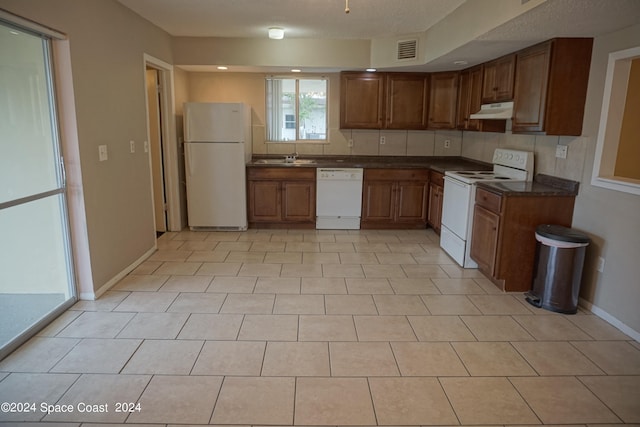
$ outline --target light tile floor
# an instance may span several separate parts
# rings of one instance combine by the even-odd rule
[[[32,422],[60,426],[111,424],[142,425],[295,425],[336,426],[359,425],[603,425],[640,423],[640,344],[586,311],[569,317],[533,308],[518,294],[504,294],[477,271],[460,269],[439,249],[437,236],[431,231],[339,231],[251,230],[247,232],[186,232],[164,234],[158,241],[159,250],[97,301],[80,301],[40,333],[0,363],[0,402],[14,402],[22,413],[0,411],[1,423]],[[43,404],[53,405],[49,414],[43,412]]]

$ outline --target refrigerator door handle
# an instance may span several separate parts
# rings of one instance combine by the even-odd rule
[[[193,161],[192,163],[190,144],[186,143],[187,144],[184,144],[185,151],[186,168],[188,172],[189,176],[193,176]]]

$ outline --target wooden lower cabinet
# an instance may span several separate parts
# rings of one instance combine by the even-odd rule
[[[248,218],[250,227],[282,227],[315,228],[316,213],[315,180],[315,168],[247,168],[248,182]]]
[[[500,216],[480,206],[476,206],[474,211],[473,226],[473,237],[470,250],[471,256],[478,264],[480,270],[492,276],[494,275],[496,262],[498,238],[498,231],[500,220]]]
[[[426,216],[428,181],[428,170],[418,169],[366,169],[364,173],[361,227],[377,229],[388,228],[424,228],[426,224]]]
[[[440,234],[443,203],[444,177],[442,173],[434,171],[430,171],[429,190],[428,210],[427,215],[427,224],[432,227],[437,234]]]
[[[521,194],[500,194],[478,187],[476,193],[470,254],[471,258],[478,263],[479,270],[489,276],[498,287],[507,292],[513,291],[524,292],[529,290],[532,284],[536,246],[535,229],[540,224],[553,224],[570,227],[572,220],[575,196],[571,195],[546,195],[534,194],[530,196]]]

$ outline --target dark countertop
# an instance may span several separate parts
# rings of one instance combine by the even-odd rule
[[[487,163],[462,157],[444,157],[432,156],[418,157],[396,156],[299,156],[298,159],[314,159],[316,163],[296,164],[287,163],[279,164],[274,164],[256,163],[255,161],[261,159],[281,159],[285,156],[264,156],[254,156],[251,162],[247,164],[247,167],[257,167],[261,168],[268,167],[282,167],[289,168],[293,167],[312,168],[396,168],[410,169],[412,168],[431,169],[443,173],[448,170],[492,170],[492,165]]]
[[[497,194],[510,197],[515,196],[541,196],[545,197],[556,196],[576,196],[578,193],[579,184],[578,182],[542,174],[537,174],[532,182],[505,181],[489,182],[477,182],[478,188],[482,188]]]

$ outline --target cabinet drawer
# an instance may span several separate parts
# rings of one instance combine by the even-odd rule
[[[364,180],[378,180],[401,181],[410,181],[414,180],[419,181],[428,181],[429,171],[426,169],[364,169]]]
[[[430,179],[430,183],[443,187],[444,185],[444,176],[442,173],[435,171],[431,170],[429,175]]]
[[[252,180],[315,180],[316,168],[296,168],[286,167],[264,168],[257,168],[249,167],[247,170],[247,179]]]
[[[496,213],[500,213],[501,208],[502,198],[500,195],[487,191],[481,188],[477,188],[475,201],[476,205],[481,206],[491,211]]]

